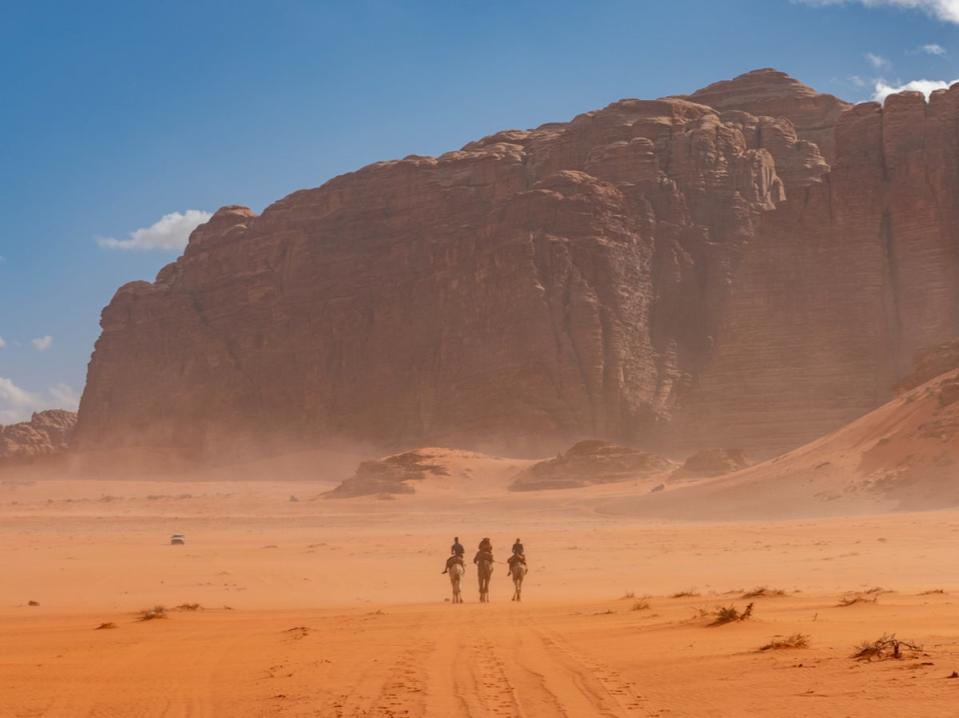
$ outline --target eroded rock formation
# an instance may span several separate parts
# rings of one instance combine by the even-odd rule
[[[67,450],[77,419],[76,413],[62,410],[49,410],[34,413],[29,421],[0,427],[0,463],[15,463],[31,461],[38,458],[60,454]]]
[[[648,478],[661,475],[676,467],[670,461],[656,454],[599,440],[585,440],[577,443],[567,451],[553,458],[538,462],[520,472],[509,488],[514,491],[529,491],[549,489],[565,489]]]
[[[372,165],[280,200],[258,215],[243,207],[226,207],[194,232],[183,256],[160,272],[155,282],[124,285],[105,310],[80,411],[77,443],[81,449],[145,446],[210,457],[346,438],[389,448],[437,443],[525,454],[552,451],[588,435],[665,450],[737,445],[760,454],[798,445],[880,404],[907,370],[917,349],[959,335],[959,87],[931,95],[904,94],[854,107],[765,69],[678,99],[624,100],[566,122],[501,132],[436,158],[414,156]]]

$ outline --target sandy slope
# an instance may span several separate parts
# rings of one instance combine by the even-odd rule
[[[959,512],[775,522],[681,523],[614,517],[591,509],[609,495],[591,490],[526,495],[446,489],[395,499],[309,500],[328,486],[285,482],[49,482],[0,486],[0,665],[0,716],[789,716],[954,715],[959,680],[945,678],[959,666],[959,614],[953,594],[918,595],[933,587],[959,592],[959,579],[943,570],[954,564]],[[518,533],[528,545],[531,564],[524,604],[510,604],[502,565],[494,578],[493,605],[476,605],[473,573],[467,575],[465,606],[447,604],[448,582],[439,573],[451,534],[459,533],[471,548],[484,533],[492,536],[499,556]],[[848,658],[855,644],[890,630],[924,643],[928,657],[863,665]],[[734,601],[742,609],[741,591],[760,584],[783,588],[787,596],[758,599],[752,621],[711,629],[700,613]],[[197,601],[206,608],[140,624],[134,612],[158,603],[173,605]],[[811,635],[810,649],[757,654],[771,636],[799,632]],[[841,595],[879,585],[892,589],[874,603],[837,608]],[[635,611],[625,593],[650,594],[650,609]],[[166,538],[175,531],[187,533],[187,546],[171,547]],[[699,596],[676,599],[667,596],[691,587]],[[116,629],[93,630],[102,622],[115,622]]]
[[[770,517],[835,516],[897,510],[921,510],[959,506],[959,371],[952,371],[923,384],[842,428],[793,451],[743,470],[690,486],[674,485],[673,490],[650,496],[638,493],[608,502],[602,509],[611,513],[695,519],[728,519]]]

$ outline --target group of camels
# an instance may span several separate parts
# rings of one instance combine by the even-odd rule
[[[476,561],[479,590],[479,600],[484,603],[489,601],[490,580],[493,572],[493,563],[492,558],[478,557]],[[449,574],[452,590],[452,603],[463,603],[461,588],[463,576],[465,575],[465,565],[461,562],[457,562],[450,565]],[[522,584],[527,572],[527,565],[521,561],[515,561],[509,564],[509,573],[514,585],[514,593],[511,601],[521,601]]]

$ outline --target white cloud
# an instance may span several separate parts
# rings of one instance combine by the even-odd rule
[[[851,75],[848,79],[851,83],[860,88],[866,87],[868,83],[861,76],[857,75]]]
[[[891,68],[891,62],[885,58],[877,54],[868,51],[864,56],[867,61],[876,69],[878,70]]]
[[[945,56],[947,53],[944,47],[935,43],[931,43],[923,45],[919,48],[919,52],[935,56]]]
[[[79,393],[70,386],[64,383],[57,384],[52,387],[43,395],[38,395],[23,389],[15,384],[11,379],[0,377],[0,425],[4,425],[29,420],[34,412],[52,408],[58,408],[75,411],[79,404]]]
[[[31,342],[36,350],[41,351],[46,351],[53,345],[53,337],[49,335],[32,339]]]
[[[0,336],[0,349],[2,349],[6,347],[6,341],[2,338],[4,337]]]
[[[857,3],[866,7],[895,7],[922,11],[934,18],[942,21],[959,24],[959,0],[794,0],[803,4],[818,6],[849,4]]]
[[[39,398],[17,386],[13,381],[7,378],[0,377],[0,424],[14,423],[29,418],[30,414],[39,406]]]
[[[74,412],[79,406],[80,400],[80,394],[68,384],[62,383],[58,383],[49,389],[49,394],[56,408],[66,409]]]
[[[932,92],[942,89],[947,89],[952,84],[958,81],[948,82],[936,80],[915,80],[896,86],[891,85],[882,80],[877,80],[875,84],[875,90],[873,99],[879,102],[883,102],[889,95],[905,91],[918,91],[923,93],[927,99]]]
[[[98,237],[97,242],[100,247],[107,249],[148,251],[153,250],[180,251],[186,247],[191,232],[198,226],[208,221],[213,215],[208,212],[191,209],[183,213],[175,212],[167,214],[149,227],[140,228],[130,233],[128,239],[120,240],[110,237]]]

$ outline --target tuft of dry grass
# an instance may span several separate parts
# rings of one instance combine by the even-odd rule
[[[797,633],[789,636],[774,636],[770,642],[759,648],[759,652],[774,650],[803,649],[809,646],[810,635]]]
[[[631,611],[640,611],[649,610],[651,606],[649,600],[645,598],[640,598],[642,599],[635,600],[631,608]]]
[[[758,587],[750,591],[746,592],[742,595],[742,599],[748,599],[766,597],[781,597],[786,595],[786,591],[779,589],[772,589],[764,586],[762,587]]]
[[[157,605],[152,608],[141,611],[138,615],[138,621],[147,621],[167,618],[167,609],[161,605]]]
[[[104,622],[97,626],[95,630],[102,630],[113,629],[117,628],[116,624],[112,622]]]
[[[172,610],[177,611],[197,611],[203,608],[199,603],[183,603],[173,608]]]
[[[26,604],[30,607],[35,607],[40,606],[38,602],[34,600],[29,600]]]
[[[934,589],[923,591],[917,595],[923,596],[936,595],[942,595],[946,594],[946,591],[940,588],[941,589]]]
[[[747,620],[751,617],[754,603],[749,603],[741,613],[734,605],[717,608],[713,613],[714,619],[710,625],[723,625],[734,622],[739,622]]]
[[[620,600],[630,600],[635,598],[635,593],[632,591],[626,591]]]
[[[864,641],[856,647],[852,658],[865,661],[895,659],[903,659],[904,653],[917,654],[922,652],[922,647],[912,642],[898,639],[895,634],[883,634],[880,638],[873,641]]]
[[[870,597],[863,594],[847,594],[841,598],[839,604],[838,602],[837,607],[847,607],[859,604],[874,604],[878,602],[878,594],[874,594]]]
[[[694,589],[686,589],[688,590],[681,591],[672,595],[671,598],[675,599],[691,597],[698,597],[701,595]]]

